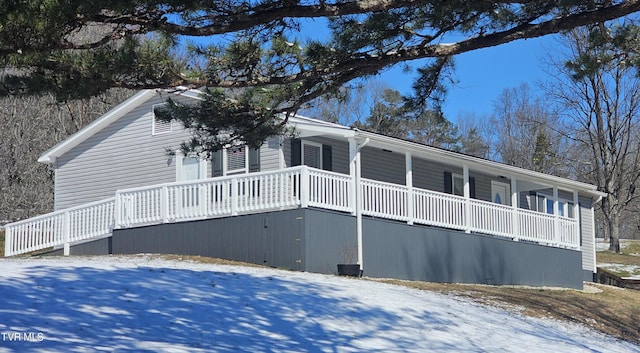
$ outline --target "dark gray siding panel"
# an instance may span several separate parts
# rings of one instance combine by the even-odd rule
[[[293,269],[302,270],[302,244],[301,239],[303,218],[300,210],[295,210],[200,221],[168,224],[128,229],[115,230],[113,236],[113,254],[158,253],[196,255],[228,259]]]
[[[412,160],[413,174],[413,185],[418,188],[419,188],[441,192],[445,192],[444,179],[444,172],[462,173],[461,169],[451,167],[441,164],[414,157]]]
[[[111,253],[111,244],[112,238],[110,237],[100,239],[79,244],[71,246],[70,249],[70,255],[106,255]],[[47,253],[44,255],[48,255],[63,256],[63,249],[58,249]]]
[[[405,156],[404,154],[387,151],[378,148],[364,147],[361,151],[361,177],[375,180],[404,185],[406,184],[406,167]]]
[[[491,192],[491,184],[492,178],[487,175],[483,174],[476,173],[470,170],[470,177],[474,177],[475,181],[476,195],[476,199],[482,200],[490,202],[492,201]],[[508,183],[510,181],[501,180],[499,181]]]
[[[357,248],[356,225],[355,217],[342,213],[320,210],[309,209],[305,214],[305,270],[310,272],[327,273],[336,273],[337,269],[337,264],[350,263],[356,263],[357,259]],[[353,255],[352,259],[347,255]]]
[[[394,278],[438,282],[534,285],[535,286],[557,286],[575,288],[582,288],[583,273],[581,267],[581,254],[577,251],[547,247],[460,232],[428,227],[410,226],[401,223],[367,218],[364,223],[364,273],[370,277]]]
[[[364,218],[364,274],[371,277],[394,278],[425,281],[500,284],[513,284],[581,288],[585,273],[581,267],[582,256],[579,251],[553,248],[432,227],[410,226],[403,223],[369,218]],[[343,257],[343,249],[356,250],[355,217],[341,213],[311,209],[292,210],[203,221],[170,224],[114,231],[112,249],[114,254],[149,253],[165,253],[198,255],[230,259],[310,272],[335,273],[337,264],[349,261]]]
[[[320,137],[311,137],[302,139],[304,140],[332,146],[332,167],[333,171],[344,174],[349,174],[349,142]],[[292,167],[291,139],[286,139],[283,144],[283,151],[285,162],[285,167]]]

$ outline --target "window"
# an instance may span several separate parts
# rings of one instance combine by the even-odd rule
[[[322,168],[322,145],[305,141],[303,141],[302,146],[302,164],[319,169]]]
[[[444,192],[450,194],[460,196],[464,196],[464,179],[462,175],[449,172],[445,170],[444,175]],[[475,198],[475,177],[469,177],[469,194],[470,198]]]
[[[452,174],[452,193],[455,195],[460,196],[464,196],[464,179],[462,175],[454,174]]]
[[[251,172],[258,172],[260,169],[260,150],[251,148],[245,145],[238,145],[221,150],[215,151],[212,155],[212,176],[216,177],[217,176],[239,174]]]
[[[172,122],[167,122],[156,119],[156,115],[155,113],[156,109],[162,109],[165,104],[157,104],[153,106],[152,111],[153,116],[152,135],[155,135],[169,133],[172,131]]]
[[[184,156],[180,151],[176,151],[176,181],[188,181],[201,179],[206,178],[206,161],[195,157],[190,157]]]
[[[554,201],[552,196],[544,194],[538,193],[537,196],[537,211],[542,213],[553,214],[553,207]],[[558,198],[558,215],[563,217],[574,218],[574,203],[565,199]]]
[[[235,146],[227,149],[227,174],[246,173],[247,167],[247,161],[248,159],[246,155],[246,146],[243,145],[239,146]]]

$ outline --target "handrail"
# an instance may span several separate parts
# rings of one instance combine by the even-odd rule
[[[70,243],[110,234],[112,229],[231,216],[301,207],[316,207],[354,214],[354,184],[352,176],[303,166],[278,170],[162,184],[118,190],[115,197],[46,214],[6,225],[5,257],[51,247],[64,245],[67,254]],[[579,248],[579,223],[576,219],[546,214],[420,188],[360,178],[361,208],[364,215],[480,233],[533,242],[556,247]]]
[[[110,198],[77,206],[67,209],[53,212],[28,219],[19,221],[5,225],[5,256],[11,256],[63,245],[65,254],[69,254],[69,246],[71,242],[80,241],[105,235],[111,233],[114,225],[114,219],[115,197]]]

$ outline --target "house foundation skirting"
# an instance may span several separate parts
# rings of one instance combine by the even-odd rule
[[[356,218],[348,214],[311,208],[297,209],[181,223],[170,223],[143,227],[114,230],[112,237],[71,247],[71,254],[109,254],[163,253],[170,254],[195,255],[230,259],[301,271],[335,274],[339,263],[355,262],[357,257]],[[543,246],[494,237],[426,226],[410,225],[400,222],[363,217],[363,266],[365,276],[436,282],[469,283],[507,285],[553,286],[573,288],[582,288],[583,276],[580,251]]]

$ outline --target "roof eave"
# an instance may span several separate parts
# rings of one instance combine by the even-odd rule
[[[113,122],[126,114],[138,106],[152,97],[156,94],[156,90],[144,90],[137,93],[85,127],[45,152],[38,158],[38,162],[51,164],[55,162],[56,158],[62,155],[89,138]]]
[[[590,184],[542,173],[489,160],[429,146],[414,142],[390,137],[375,133],[357,130],[357,134],[379,143],[394,147],[395,150],[425,152],[433,156],[441,157],[443,162],[456,162],[463,161],[467,163],[472,167],[487,169],[500,172],[507,176],[516,175],[523,179],[533,181],[542,181],[551,185],[557,185],[564,188],[573,189],[598,199],[608,196],[607,194],[597,190],[597,186]]]

